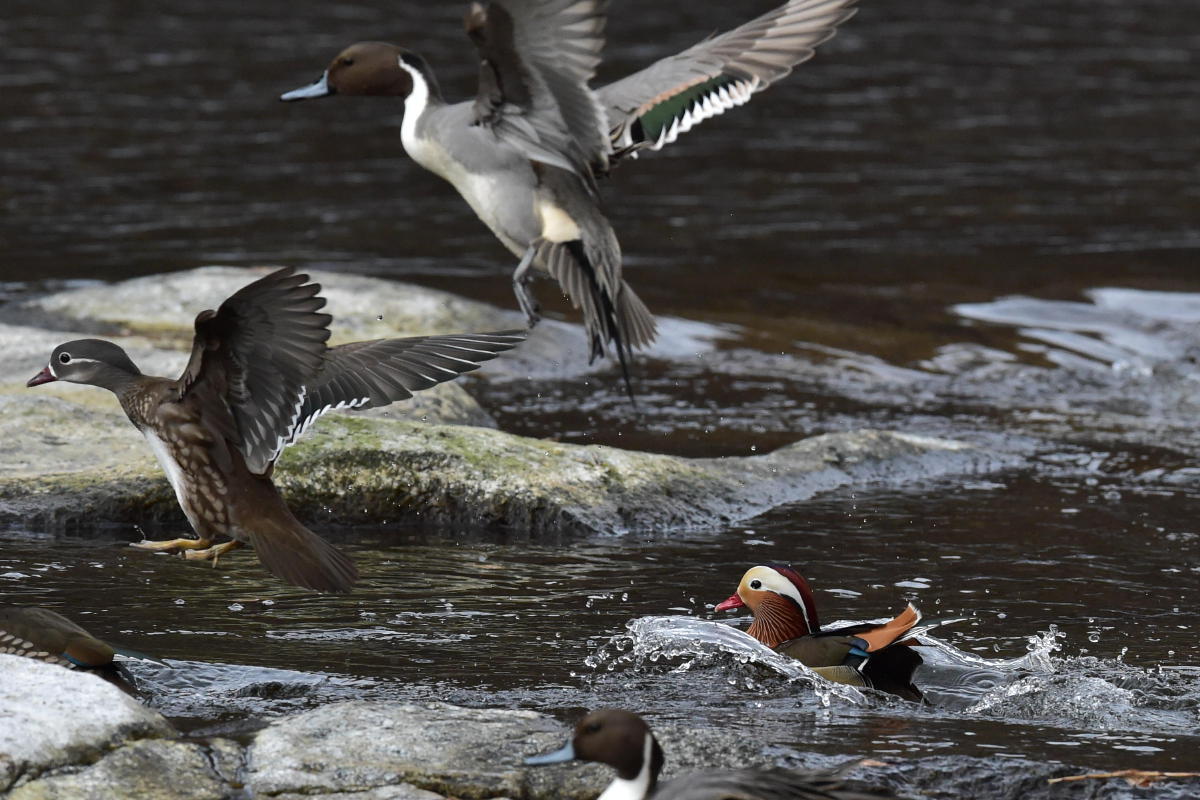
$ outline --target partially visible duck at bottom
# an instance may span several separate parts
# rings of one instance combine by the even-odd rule
[[[94,636],[80,626],[58,613],[44,608],[16,606],[0,606],[0,653],[28,657],[72,669],[90,671],[128,691],[136,690],[136,684],[131,674],[122,666],[121,661],[146,661],[159,664],[163,662],[136,651],[116,647]]]
[[[839,683],[872,688],[914,701],[922,701],[922,693],[912,682],[913,673],[924,661],[911,646],[920,644],[913,637],[913,629],[921,619],[919,611],[910,603],[896,618],[884,623],[864,623],[828,630],[821,629],[813,596],[807,581],[793,567],[782,564],[754,566],[743,575],[735,594],[716,606],[715,611],[748,607],[755,618],[747,633],[778,652],[794,658],[828,680]]]
[[[600,796],[599,800],[753,800],[877,800],[896,796],[887,790],[856,790],[843,786],[842,770],[809,772],[778,770],[708,770],[687,774],[660,785],[657,778],[664,765],[663,751],[646,722],[638,714],[618,709],[600,709],[589,714],[576,725],[572,740],[558,751],[525,759],[525,765],[538,766],[576,760],[603,763],[617,769],[617,776]]]

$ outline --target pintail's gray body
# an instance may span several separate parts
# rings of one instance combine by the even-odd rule
[[[647,149],[658,150],[700,122],[743,103],[805,61],[852,13],[853,0],[792,0],[731,31],[709,39],[604,87],[590,88],[605,40],[608,0],[495,0],[471,3],[464,25],[480,54],[479,89],[473,101],[445,104],[431,70],[421,57],[392,44],[363,42],[343,50],[316,84],[284,94],[283,100],[295,100],[339,93],[405,96],[402,144],[413,160],[450,182],[504,245],[521,259],[514,276],[514,289],[531,325],[538,320],[537,308],[526,286],[531,268],[553,276],[583,315],[594,358],[614,349],[624,368],[633,350],[648,346],[657,335],[653,317],[623,278],[620,245],[600,206],[596,183],[614,164]],[[362,65],[388,47],[389,58],[376,59],[371,75]],[[389,70],[407,75],[390,77],[377,74]]]

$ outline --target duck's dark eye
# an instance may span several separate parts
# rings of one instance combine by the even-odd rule
[[[341,66],[352,66],[354,63],[354,59],[351,57],[343,57],[340,61]]]
[[[750,588],[757,590],[761,589],[762,585],[761,581],[756,579],[750,582]]]
[[[601,724],[597,722],[594,722],[589,724],[584,727],[584,732],[589,734],[593,734],[599,732],[601,728]]]
[[[59,358],[60,364],[66,364],[70,362],[72,357],[69,353],[64,352],[60,354]]]

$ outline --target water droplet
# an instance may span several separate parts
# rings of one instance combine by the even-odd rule
[[[240,603],[235,602],[227,606],[227,610],[234,612],[240,611],[244,609],[244,606]]]

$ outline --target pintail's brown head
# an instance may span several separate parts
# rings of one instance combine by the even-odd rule
[[[772,648],[791,639],[818,632],[820,628],[814,599],[807,581],[792,567],[782,564],[754,566],[743,575],[735,594],[716,606],[716,611],[745,607],[749,608],[755,619],[748,633]]]
[[[572,740],[559,750],[547,754],[526,759],[527,765],[544,765],[573,760],[591,761],[606,764],[616,769],[620,781],[636,783],[643,796],[652,790],[663,765],[663,753],[646,722],[639,715],[620,709],[600,709],[590,713],[576,724]]]
[[[414,73],[418,73],[430,87],[436,86],[429,67],[421,57],[396,45],[383,42],[368,41],[352,44],[337,55],[320,78],[312,84],[283,94],[280,99],[286,101],[304,100],[336,95],[406,97],[413,91]]]

